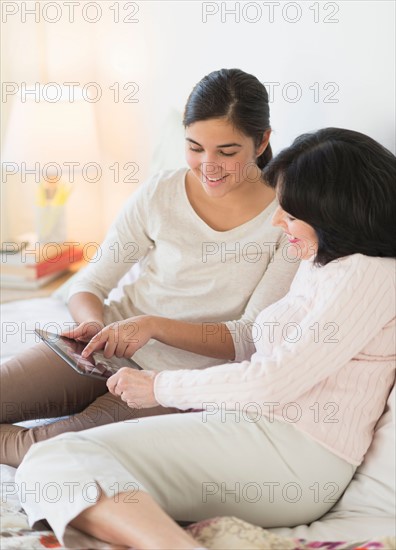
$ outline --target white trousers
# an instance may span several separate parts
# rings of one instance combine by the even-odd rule
[[[46,519],[65,546],[64,531],[68,523],[82,511],[95,503],[101,490],[109,497],[120,499],[119,493],[130,492],[129,499],[132,503],[139,500],[139,490],[148,492],[170,516],[179,521],[197,521],[220,515],[231,515],[263,527],[293,526],[314,521],[327,512],[340,497],[352,478],[356,468],[301,432],[292,424],[262,417],[258,420],[232,411],[221,410],[212,415],[203,411],[144,418],[102,426],[79,432],[63,434],[32,446],[17,472],[16,480],[22,505],[27,512],[31,527],[37,520]]]

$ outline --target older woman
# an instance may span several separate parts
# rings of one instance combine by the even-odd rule
[[[197,543],[173,520],[196,521],[216,515],[235,515],[264,527],[289,526],[312,522],[330,509],[347,486],[370,445],[374,427],[383,410],[395,377],[394,352],[395,255],[394,214],[396,205],[394,156],[371,138],[349,130],[330,128],[300,137],[269,164],[265,174],[276,189],[280,205],[273,215],[273,225],[280,227],[303,260],[287,296],[262,311],[256,319],[256,351],[250,360],[195,370],[139,372],[124,368],[108,380],[109,391],[131,406],[144,408],[159,405],[193,411],[91,429],[77,434],[66,434],[33,446],[16,474],[22,501],[31,523],[45,517],[62,541],[67,523],[104,540],[144,549],[196,549]],[[57,497],[51,499],[41,492],[52,483],[57,489]],[[28,492],[30,484],[40,488],[40,496]],[[88,353],[101,343],[92,341]]]

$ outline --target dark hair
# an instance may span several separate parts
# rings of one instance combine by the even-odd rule
[[[318,249],[314,262],[318,265],[324,265],[331,261],[341,257],[357,253],[369,256],[388,257],[396,257],[395,221],[396,201],[396,173],[395,156],[384,147],[370,137],[355,131],[335,128],[325,128],[316,132],[302,135],[295,140],[291,146],[282,151],[265,169],[264,174],[271,187],[278,186],[278,196],[281,207],[289,214],[313,226],[318,238]]]
[[[186,103],[183,121],[185,128],[194,122],[217,118],[227,118],[239,131],[253,139],[256,147],[262,142],[264,132],[270,128],[268,94],[266,88],[257,78],[238,69],[223,69],[209,73],[195,85]],[[256,161],[259,168],[263,169],[272,158],[272,151],[269,142],[266,148]]]

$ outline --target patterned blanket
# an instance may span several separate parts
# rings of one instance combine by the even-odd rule
[[[267,550],[271,549],[286,550],[302,550],[311,549],[334,550],[379,550],[383,549],[392,550],[396,549],[396,539],[392,537],[374,541],[357,541],[353,542],[337,541],[311,541],[282,537],[259,527],[252,525],[234,517],[218,517],[191,525],[187,528],[200,544],[214,550]],[[12,550],[21,549],[25,550],[44,549],[65,549],[56,538],[43,524],[34,529],[29,528],[26,515],[15,502],[1,503],[0,531],[0,550]],[[118,550],[120,546],[110,545],[88,536],[70,527],[68,531],[68,549],[92,550],[96,549],[111,550]]]

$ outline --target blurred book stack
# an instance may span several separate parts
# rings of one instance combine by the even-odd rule
[[[18,241],[2,243],[0,265],[1,286],[5,288],[20,289],[36,289],[42,287],[72,268],[75,270],[79,263],[83,264],[83,249],[72,243],[37,243],[34,235],[28,234],[21,237]]]

